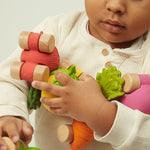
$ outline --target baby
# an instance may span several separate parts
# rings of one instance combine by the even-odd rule
[[[70,63],[74,64],[85,73],[79,81],[75,81],[63,72],[59,71],[55,74],[56,79],[64,86],[59,86],[43,82],[33,81],[32,86],[39,89],[50,93],[58,97],[56,98],[48,98],[42,97],[41,102],[47,105],[51,108],[51,113],[47,112],[42,106],[36,113],[35,120],[35,146],[45,150],[54,149],[68,150],[70,149],[68,145],[64,143],[59,143],[56,136],[57,127],[61,124],[66,123],[71,123],[73,118],[86,123],[94,132],[94,140],[86,146],[83,150],[97,150],[101,149],[112,150],[142,150],[140,149],[148,150],[150,146],[150,133],[150,116],[136,110],[133,110],[116,101],[112,102],[107,101],[103,95],[99,86],[95,79],[96,73],[101,71],[104,67],[115,66],[124,74],[126,73],[149,74],[150,72],[150,66],[149,62],[150,56],[150,35],[149,31],[150,25],[150,0],[85,0],[85,12],[64,13],[53,17],[49,17],[40,25],[36,28],[35,32],[43,31],[45,33],[54,35],[61,60],[67,59]],[[30,142],[34,130],[28,122],[28,111],[26,107],[26,102],[28,91],[28,83],[24,81],[13,80],[9,75],[10,65],[14,60],[18,60],[21,53],[19,49],[10,57],[0,65],[1,72],[0,77],[0,91],[1,97],[0,104],[0,112],[1,116],[0,121],[0,132],[1,136],[9,136],[15,144],[20,139],[26,143]],[[1,137],[0,144],[0,150],[6,150],[7,148],[5,143]]]

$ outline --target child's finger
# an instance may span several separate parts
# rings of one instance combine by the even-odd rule
[[[65,86],[66,85],[69,83],[73,82],[74,81],[69,75],[64,72],[60,71],[58,71],[55,73],[55,77],[57,80],[59,82],[63,85]]]
[[[50,107],[51,112],[57,115],[66,115],[67,113],[64,109],[60,108],[56,108]]]
[[[57,98],[53,98],[41,97],[40,101],[46,105],[50,107],[54,107],[55,109],[55,107],[59,108],[62,107],[62,103],[60,99],[61,98],[55,97]]]
[[[6,132],[8,136],[14,143],[18,142],[19,138],[20,138],[18,128],[16,125],[17,124],[12,124],[14,123],[5,125],[3,133],[4,132]]]
[[[23,121],[22,133],[21,138],[22,140],[28,144],[31,140],[32,138],[33,132],[33,128],[30,124],[25,121]]]
[[[32,84],[33,87],[38,89],[42,91],[44,91],[48,93],[52,93],[51,94],[56,96],[60,96],[62,94],[61,90],[62,92],[62,87],[54,84],[44,82],[38,81],[33,81]]]
[[[84,81],[85,81],[92,78],[91,76],[85,73],[83,73],[79,76],[79,80]]]

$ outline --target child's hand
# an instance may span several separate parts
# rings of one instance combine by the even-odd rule
[[[6,144],[2,138],[3,136],[7,136],[11,139],[13,143],[17,143],[20,139],[21,140],[23,141],[25,145],[29,145],[28,144],[31,140],[32,139],[33,129],[31,125],[22,119],[17,117],[9,116],[3,116],[5,117],[0,117],[0,150],[6,150],[7,148]]]
[[[87,75],[83,75],[86,76],[81,80],[83,81],[77,81],[71,78],[70,76],[63,72],[59,71],[57,71],[55,75],[56,79],[64,86],[58,86],[53,84],[42,82],[40,82],[36,81],[32,83],[32,86],[36,88],[47,92],[52,94],[56,96],[56,98],[50,98],[42,97],[41,100],[42,102],[50,107],[51,111],[59,115],[67,115],[77,119],[80,120],[84,121],[87,116],[87,114],[94,112],[95,112],[95,102],[97,106],[101,101],[101,104],[105,102],[105,99],[101,93],[101,91],[97,82],[91,77]],[[99,100],[98,101],[98,102],[95,101]]]
[[[111,103],[107,101],[105,97],[103,95],[99,86],[99,85],[95,79],[90,76],[85,74],[80,77],[82,77],[79,82],[75,80],[65,73],[60,71],[57,71],[55,75],[56,79],[64,86],[59,86],[52,84],[43,82],[33,81],[32,84],[33,87],[44,91],[52,94],[58,97],[54,98],[49,98],[43,97],[41,98],[41,102],[49,106],[52,112],[53,112],[59,115],[66,115],[76,119],[80,121],[86,122],[88,125],[94,129],[95,129],[103,122],[99,122],[98,119],[100,120],[103,119],[105,114],[103,114],[104,110],[103,109],[108,103],[111,104]],[[104,122],[104,124],[108,129],[109,127],[110,128],[114,119],[114,117],[112,121],[111,119],[111,125],[108,127]],[[101,134],[105,134],[106,130]],[[94,124],[97,123],[97,125]]]

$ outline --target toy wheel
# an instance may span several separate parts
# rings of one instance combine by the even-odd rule
[[[70,142],[68,143],[72,142],[74,137],[72,125],[64,124],[60,126],[59,127],[57,131],[57,136],[60,142]]]
[[[42,52],[47,53],[51,53],[53,50],[55,46],[55,39],[53,35],[47,34],[41,34],[39,41],[39,51]]]
[[[136,74],[125,74],[123,77],[123,78],[125,81],[123,88],[123,90],[125,93],[129,93],[139,88],[140,88],[140,79],[138,75]]]
[[[10,73],[12,77],[12,78],[21,80],[21,68],[24,63],[25,62],[13,62],[11,66]]]
[[[28,49],[28,43],[29,35],[33,32],[23,31],[22,31],[19,36],[19,44],[20,48],[24,49]]]
[[[33,79],[34,80],[47,82],[48,81],[50,72],[48,67],[43,65],[36,65],[35,70],[34,68]]]
[[[68,69],[73,65],[71,64],[66,60],[64,60],[60,62],[59,67],[59,68],[64,69]]]
[[[8,149],[7,147],[7,150],[17,150],[17,149],[16,145],[12,142],[10,138],[6,137],[3,137],[3,139],[7,145]]]

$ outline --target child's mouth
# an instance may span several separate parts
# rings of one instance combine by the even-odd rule
[[[115,34],[122,32],[120,31],[126,28],[118,23],[119,22],[107,20],[106,21],[102,21],[103,28],[107,31],[111,33],[117,33]]]

